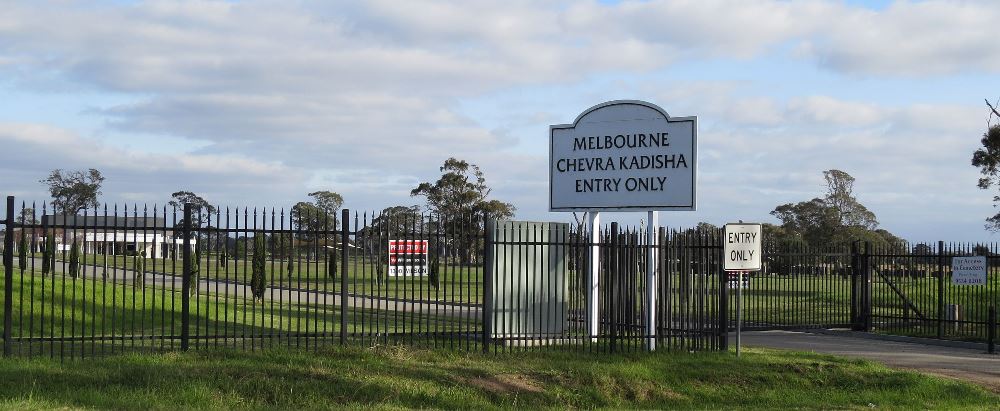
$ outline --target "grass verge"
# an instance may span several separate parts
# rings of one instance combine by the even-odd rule
[[[452,409],[539,408],[822,409],[996,409],[1000,396],[970,384],[888,368],[870,362],[816,354],[749,348],[741,359],[722,353],[672,353],[613,355],[562,351],[528,352],[491,355],[390,346],[371,348],[327,348],[315,353],[281,349],[254,352],[212,351],[150,355],[127,355],[59,363],[48,359],[13,359],[0,362],[0,409],[70,408],[167,409],[190,408],[213,409],[244,408],[259,409],[394,408],[443,408]]]

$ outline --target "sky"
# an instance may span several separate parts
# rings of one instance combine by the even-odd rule
[[[164,204],[175,191],[188,190],[222,206],[289,207],[318,189],[339,192],[351,210],[374,210],[396,205],[423,205],[423,200],[408,193],[422,181],[435,181],[444,160],[452,156],[481,166],[494,197],[515,204],[519,220],[572,221],[572,214],[548,212],[548,125],[570,123],[585,109],[609,100],[632,99],[655,103],[672,116],[698,116],[698,210],[660,213],[661,224],[683,228],[704,221],[718,225],[737,220],[778,223],[769,213],[778,205],[821,197],[825,191],[824,170],[841,169],[856,178],[854,193],[877,216],[881,227],[912,241],[998,241],[983,225],[997,192],[977,189],[978,171],[969,163],[990,120],[984,99],[1000,99],[1000,47],[995,22],[1000,21],[1000,2],[992,1],[461,1],[4,1],[0,10],[0,193],[28,201],[46,201],[49,193],[40,181],[52,170],[99,169],[104,175],[103,202]],[[644,213],[605,215],[604,221],[640,222]]]

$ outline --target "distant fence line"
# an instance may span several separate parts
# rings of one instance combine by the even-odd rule
[[[644,230],[611,224],[595,236],[567,223],[498,222],[472,215],[449,219],[407,212],[353,213],[346,209],[336,216],[269,209],[222,209],[210,214],[187,205],[183,209],[138,206],[84,211],[78,216],[51,213],[8,197],[4,230],[4,355],[74,358],[132,351],[154,352],[222,347],[254,350],[278,345],[312,349],[329,344],[406,344],[467,350],[574,349],[597,351],[640,351],[653,340],[661,350],[726,350],[729,332],[735,325],[735,281],[723,271],[720,230],[657,230],[650,245]],[[985,253],[992,266],[998,257],[995,245],[949,244],[903,246],[887,249],[859,242],[851,246],[820,249],[788,244],[768,244],[763,255],[764,268],[744,281],[743,322],[749,329],[794,329],[836,327],[934,338],[987,341],[997,328],[989,319],[989,307],[997,304],[998,280],[994,269],[986,286],[957,286],[950,283],[950,256]],[[590,301],[588,277],[595,252],[599,256],[597,301]],[[646,284],[645,267],[649,258],[656,268],[656,284]],[[655,311],[655,324],[646,324],[650,310]],[[597,329],[588,327],[596,314]]]

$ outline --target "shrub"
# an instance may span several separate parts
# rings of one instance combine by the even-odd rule
[[[188,288],[187,290],[190,295],[194,295],[198,290],[198,286],[200,267],[200,251],[196,246],[195,248],[192,261],[190,270],[188,273],[189,279]]]
[[[78,243],[74,240],[71,247],[69,262],[69,274],[71,278],[76,278],[79,273],[79,267],[80,251]]]
[[[328,277],[332,279],[336,277],[338,271],[337,254],[335,251],[329,251],[328,254],[327,269]]]
[[[266,290],[266,284],[265,271],[267,251],[266,250],[266,239],[264,233],[256,233],[254,237],[254,247],[251,266],[252,266],[252,275],[250,283],[251,291],[254,298],[263,300],[264,293]]]
[[[27,253],[29,246],[24,230],[21,230],[21,236],[20,241],[18,246],[19,260],[19,269],[23,272],[27,270],[28,263],[27,258],[28,260]]]
[[[50,235],[46,237],[45,245],[43,249],[42,274],[46,275],[53,271],[55,264],[55,247],[56,247],[54,235]]]

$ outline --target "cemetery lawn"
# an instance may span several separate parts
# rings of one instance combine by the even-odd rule
[[[447,409],[548,408],[801,409],[996,409],[1000,396],[971,384],[905,371],[897,371],[866,361],[816,354],[749,348],[741,359],[727,353],[604,354],[554,350],[535,352],[488,354],[381,346],[377,347],[320,348],[318,352],[278,349],[252,352],[221,350],[160,354],[133,354],[61,362],[51,359],[6,359],[0,363],[0,409],[56,409],[71,408],[129,409],[214,409],[443,408]]]

